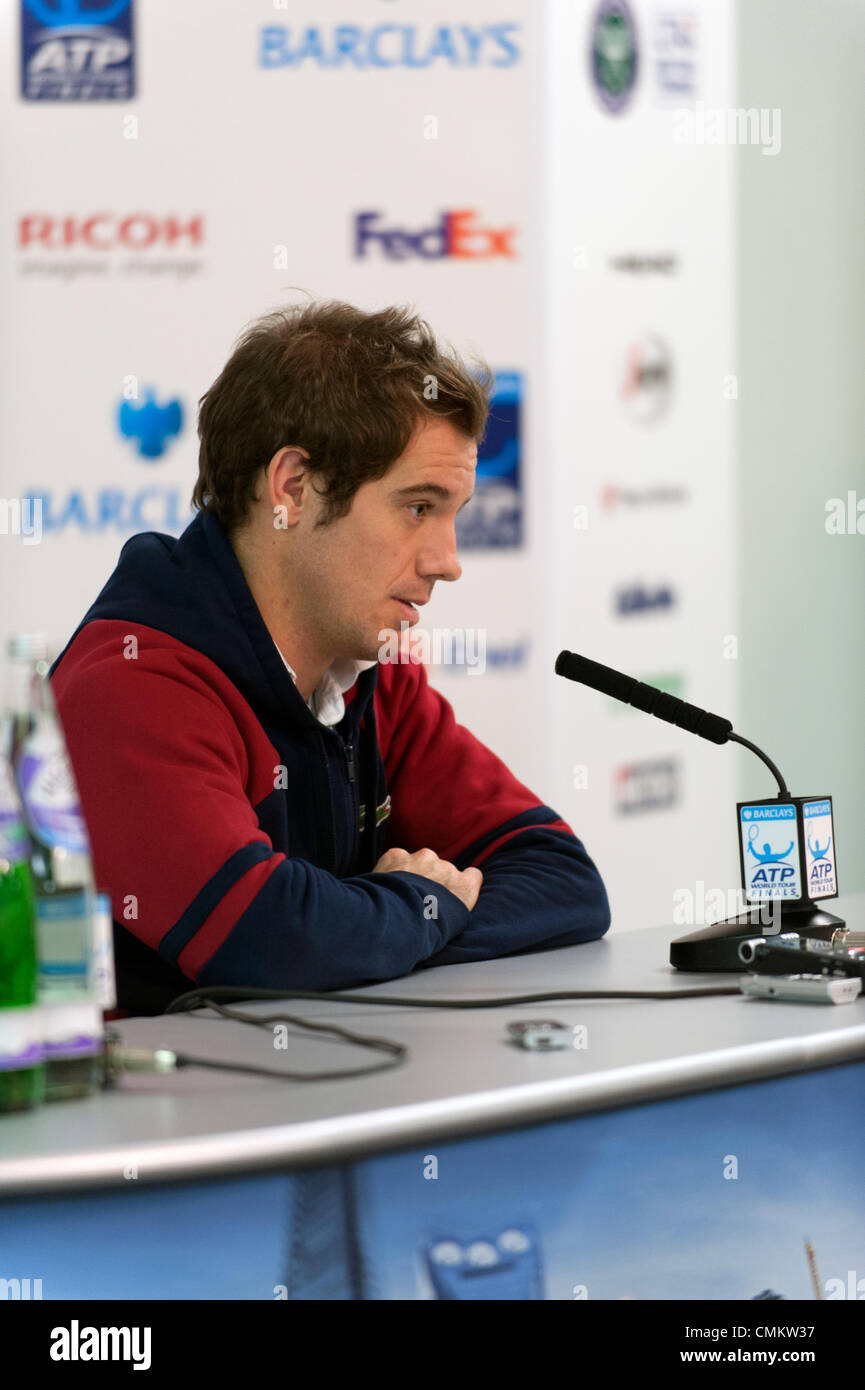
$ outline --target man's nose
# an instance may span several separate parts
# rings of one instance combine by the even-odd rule
[[[417,567],[418,573],[427,579],[441,579],[449,581],[458,580],[463,572],[457,554],[457,548],[454,528],[452,526],[447,533],[438,538],[435,544],[426,546],[418,558]]]

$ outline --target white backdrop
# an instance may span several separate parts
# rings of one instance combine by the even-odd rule
[[[738,612],[735,582],[734,483],[735,340],[734,185],[730,148],[678,144],[682,108],[726,109],[735,104],[733,9],[721,0],[681,6],[633,5],[640,63],[632,97],[619,113],[609,114],[584,76],[587,35],[597,6],[584,3],[548,5],[546,41],[546,198],[541,261],[545,295],[546,393],[537,453],[548,461],[554,483],[547,493],[549,656],[563,646],[651,683],[674,676],[669,688],[689,701],[736,721]],[[717,747],[567,682],[551,685],[552,801],[597,850],[598,863],[611,886],[616,928],[670,921],[683,893],[739,888],[735,833],[736,765],[733,746]],[[644,387],[634,392],[635,364],[642,364]]]
[[[730,104],[732,23],[727,0],[692,0],[685,9],[632,4],[639,64],[636,84],[622,112],[608,112],[589,73],[595,4],[508,0],[291,3],[134,0],[135,96],[120,101],[21,100],[18,8],[2,7],[3,45],[4,215],[14,250],[2,267],[7,323],[0,356],[2,498],[44,495],[41,542],[0,535],[1,631],[43,629],[60,648],[115,565],[121,544],[134,530],[180,531],[197,471],[196,407],[249,319],[306,291],[371,307],[411,301],[446,340],[521,378],[523,544],[465,550],[461,582],[437,590],[423,625],[485,631],[488,660],[483,677],[436,666],[429,674],[468,725],[569,821],[597,860],[610,889],[617,929],[671,920],[674,890],[692,885],[736,886],[733,752],[712,748],[555,677],[554,655],[565,646],[649,680],[668,676],[679,694],[734,718],[734,663],[724,653],[724,636],[734,634],[732,436],[724,383],[732,364],[733,199],[727,152],[677,145],[668,57],[684,71],[688,101]],[[355,216],[376,211],[376,227],[415,233],[468,210],[470,227],[496,229],[500,254],[464,258],[354,254]],[[148,392],[183,416],[180,430],[149,460],[117,427],[121,402]],[[354,26],[354,57],[338,56],[338,26]],[[659,606],[634,612],[649,594]]]

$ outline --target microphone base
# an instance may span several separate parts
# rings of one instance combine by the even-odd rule
[[[696,972],[702,971],[747,973],[747,968],[738,955],[738,947],[743,940],[764,936],[768,938],[781,933],[792,932],[829,941],[834,932],[847,924],[843,919],[825,911],[812,902],[788,907],[782,905],[780,931],[768,931],[761,923],[752,921],[756,913],[746,912],[674,940],[670,949],[670,964],[678,970]]]

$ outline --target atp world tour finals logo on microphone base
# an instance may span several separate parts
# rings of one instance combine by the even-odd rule
[[[835,843],[831,797],[811,797],[738,804],[740,861],[745,896],[750,901],[777,899],[792,905],[838,896],[835,856]]]

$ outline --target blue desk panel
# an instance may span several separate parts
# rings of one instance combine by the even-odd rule
[[[221,1181],[143,1186],[67,1197],[21,1197],[0,1204],[0,1278],[40,1280],[43,1299],[481,1299],[490,1300],[657,1299],[742,1300],[769,1290],[790,1300],[814,1297],[804,1242],[812,1243],[824,1297],[865,1297],[865,1211],[861,1197],[865,1142],[865,1064],[856,1063],[662,1102],[603,1112],[311,1170]]]

